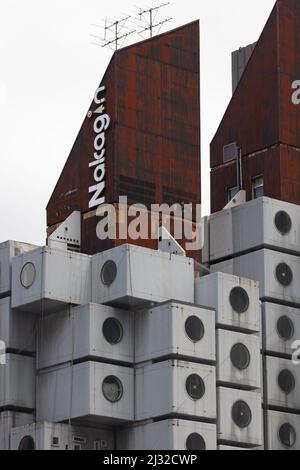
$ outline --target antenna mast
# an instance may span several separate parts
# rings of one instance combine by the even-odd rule
[[[140,33],[142,33],[146,31],[150,31],[150,35],[151,39],[153,36],[153,32],[154,28],[155,28],[162,25],[167,22],[168,22],[173,19],[170,17],[163,20],[157,23],[154,23],[158,10],[171,4],[168,2],[154,7],[144,10],[140,9],[139,14],[141,20],[144,15],[149,15],[149,18],[148,27],[144,28]],[[156,12],[155,16],[154,12]]]
[[[113,50],[118,50],[119,46],[119,42],[135,32],[137,30],[130,30],[121,34],[124,28],[128,30],[126,26],[127,21],[132,17],[128,16],[122,19],[118,19],[111,24],[107,25],[107,18],[105,21],[105,26],[103,27],[104,31],[104,39],[101,39],[100,37],[93,35],[92,36],[98,39],[102,42],[101,47],[109,47],[115,49]],[[112,39],[107,39],[108,32],[112,33]],[[98,27],[98,25],[92,25]]]

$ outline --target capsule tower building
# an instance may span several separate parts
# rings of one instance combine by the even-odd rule
[[[27,450],[239,450],[243,449],[300,450],[300,366],[294,353],[294,342],[300,339],[300,202],[298,192],[298,130],[299,112],[297,89],[300,74],[297,47],[300,22],[300,8],[296,0],[278,0],[257,43],[235,53],[233,97],[211,144],[211,190],[212,214],[202,220],[203,246],[190,251],[187,238],[176,239],[173,213],[168,237],[136,239],[128,233],[119,235],[123,219],[115,219],[116,236],[104,239],[98,236],[102,209],[108,204],[119,214],[134,203],[143,205],[147,220],[152,216],[153,204],[200,204],[200,79],[202,75],[198,21],[115,52],[97,89],[72,149],[47,206],[47,244],[43,247],[12,241],[0,244],[0,449]],[[192,225],[198,222],[194,209],[189,212]]]

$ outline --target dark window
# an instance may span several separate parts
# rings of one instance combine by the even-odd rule
[[[253,199],[257,199],[264,196],[264,180],[262,176],[261,176],[254,178],[252,181],[252,195]]]
[[[102,390],[104,395],[107,400],[113,403],[117,402],[118,401],[122,398],[123,394],[123,388],[122,384],[119,379],[113,376],[109,376],[104,379],[102,386]]]
[[[123,334],[123,329],[121,324],[117,319],[113,318],[109,318],[104,321],[103,326],[103,333],[105,340],[111,344],[117,344],[122,340]]]
[[[103,284],[107,286],[111,285],[114,281],[116,279],[117,273],[117,267],[114,261],[110,260],[106,262],[105,262],[102,268],[101,273],[101,279]]]
[[[283,235],[284,235],[288,234],[291,230],[292,226],[292,222],[290,216],[284,211],[279,211],[275,216],[275,225],[279,232]]]
[[[30,436],[25,436],[21,441],[19,445],[18,450],[35,450],[35,444],[33,438]]]
[[[290,371],[286,369],[281,371],[278,376],[278,384],[280,388],[284,393],[288,395],[289,394],[295,389],[295,380],[294,376]]]
[[[59,438],[57,437],[53,437],[52,440],[52,445],[54,446],[58,446],[59,444]]]
[[[236,196],[239,191],[238,187],[236,186],[234,187],[227,188],[227,201],[229,202]]]
[[[290,267],[285,263],[282,263],[277,266],[276,271],[276,277],[278,281],[282,286],[286,287],[288,286],[292,283],[293,279],[293,273]]]
[[[252,420],[252,414],[249,405],[243,401],[238,401],[233,405],[232,410],[232,418],[235,424],[242,429],[243,429],[249,426]]]
[[[291,340],[294,335],[294,327],[293,323],[290,318],[286,316],[283,316],[278,319],[277,324],[277,330],[279,335],[282,339],[286,341]]]
[[[204,326],[202,322],[198,317],[194,316],[190,316],[186,321],[185,324],[185,328],[187,336],[194,342],[196,342],[200,341],[203,337],[205,332]]]
[[[187,378],[186,383],[186,390],[188,394],[192,399],[197,400],[201,399],[204,396],[205,392],[205,385],[201,377],[195,374],[192,374]]]
[[[286,447],[291,448],[295,445],[297,435],[295,429],[289,423],[285,423],[280,427],[279,432],[279,439],[282,444]]]
[[[244,288],[238,287],[236,287],[231,290],[229,299],[230,301],[231,306],[236,312],[240,314],[244,313],[248,310],[249,306],[249,297],[247,293]]]
[[[244,344],[240,343],[236,344],[232,347],[230,355],[231,361],[234,366],[235,367],[240,370],[244,370],[247,369],[250,363],[251,359],[250,354],[248,349]]]
[[[186,441],[186,449],[190,451],[205,450],[206,450],[206,444],[203,438],[200,434],[196,433],[193,433],[189,435]]]

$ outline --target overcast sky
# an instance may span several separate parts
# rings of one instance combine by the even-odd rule
[[[138,8],[157,4],[156,0],[149,4],[135,0],[112,0],[105,2],[98,0],[0,0],[0,242],[9,239],[44,244],[46,227],[45,208],[71,148],[112,52],[92,44],[91,34],[101,35],[101,31],[91,24],[101,25],[102,18],[136,13]],[[274,4],[274,0],[173,0],[172,5],[161,10],[160,19],[170,16],[174,19],[162,32],[200,17],[201,24],[201,95],[202,133],[202,197],[204,214],[209,212],[209,145],[231,97],[231,51],[257,40]],[[135,41],[136,37],[131,37],[128,43]]]

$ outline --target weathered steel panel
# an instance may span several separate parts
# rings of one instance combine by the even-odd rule
[[[175,202],[200,203],[200,105],[199,22],[197,21],[170,32],[128,47],[115,53],[101,83],[107,87],[104,94],[106,111],[111,116],[111,124],[106,133],[106,152],[105,201],[111,203],[117,202],[120,195],[127,195],[129,203],[135,202],[147,204],[148,208],[151,203]],[[72,150],[47,207],[47,222],[49,227],[63,221],[73,210],[79,210],[84,214],[89,212],[89,187],[93,185],[93,168],[89,168],[89,163],[93,161],[95,135],[93,127],[94,119],[86,117]],[[96,238],[92,220],[89,219],[83,223],[83,251],[94,253],[102,250],[105,245]],[[149,246],[152,242],[139,240],[139,244]],[[93,111],[98,107],[94,102],[89,109]]]

